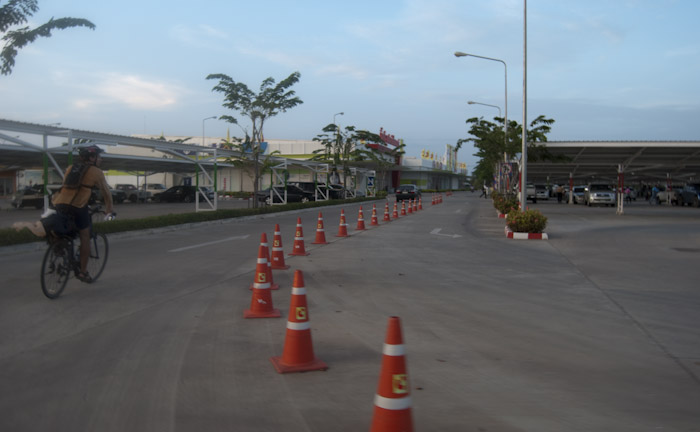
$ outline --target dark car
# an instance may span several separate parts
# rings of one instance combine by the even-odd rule
[[[694,183],[696,184],[688,184],[683,187],[680,192],[682,198],[681,205],[686,205],[696,207],[700,207],[700,184]]]
[[[405,184],[399,186],[396,190],[396,200],[399,201],[412,199],[416,199],[421,197],[421,193],[419,188],[415,185],[411,184]]]
[[[117,204],[121,204],[127,199],[127,195],[125,191],[113,189],[109,187],[111,194],[113,203]],[[91,203],[96,202],[104,202],[101,192],[99,188],[93,188],[90,201]]]
[[[174,186],[160,193],[154,195],[152,199],[156,202],[183,202],[188,203],[196,201],[197,186],[182,186]],[[214,199],[214,195],[212,191],[207,190],[206,192],[208,199]]]
[[[41,209],[44,204],[43,185],[35,185],[26,187],[20,190],[14,195],[13,195],[11,203],[13,207],[17,208],[28,207],[34,207],[37,209]]]
[[[297,186],[290,184],[286,185],[287,198],[287,202],[307,202],[315,200],[315,193],[313,192],[306,191]],[[283,199],[285,192],[285,188],[282,186],[275,186],[271,197],[271,193],[270,188],[260,191],[258,191],[257,196],[258,201],[263,202],[269,205],[273,203],[282,203],[281,197]]]
[[[344,188],[340,185],[328,185],[327,187],[325,183],[303,182],[290,182],[289,185],[293,185],[298,187],[306,192],[311,193],[315,198],[316,187],[322,190],[327,188],[329,199],[345,199],[345,192]]]

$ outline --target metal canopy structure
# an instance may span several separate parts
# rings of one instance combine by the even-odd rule
[[[619,172],[624,174],[625,183],[636,182],[666,182],[669,178],[676,182],[684,182],[697,179],[700,175],[700,141],[598,141],[594,142],[578,141],[559,141],[544,143],[548,151],[555,156],[565,156],[569,161],[560,163],[527,161],[527,174],[529,183],[550,183],[559,184],[568,183],[570,176],[577,183],[584,183],[590,180],[617,182]]]

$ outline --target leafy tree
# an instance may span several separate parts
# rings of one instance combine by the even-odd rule
[[[33,29],[26,27],[17,28],[11,31],[11,28],[26,23],[33,14],[38,11],[38,0],[10,0],[6,2],[0,2],[0,34],[3,34],[2,39],[5,43],[0,55],[0,74],[9,75],[12,71],[18,50],[33,42],[39,37],[50,37],[52,31],[56,29],[60,30],[73,27],[87,27],[94,30],[96,25],[86,19],[74,18],[62,18],[56,19],[52,18],[47,22]]]
[[[270,77],[263,81],[257,94],[250,90],[245,84],[237,82],[225,74],[209,74],[206,79],[218,80],[218,84],[211,90],[224,94],[224,101],[223,106],[236,112],[250,121],[252,125],[252,136],[247,140],[250,148],[243,149],[249,151],[241,154],[249,154],[253,162],[254,180],[254,194],[258,191],[260,177],[264,171],[260,170],[259,162],[260,156],[263,152],[260,145],[265,140],[263,131],[265,123],[268,119],[275,116],[303,103],[290,88],[300,80],[300,72],[294,72],[288,77],[278,83]],[[233,124],[238,124],[238,119],[230,115],[224,115],[219,118]],[[254,200],[254,206],[257,206],[257,200]]]
[[[507,141],[504,137],[503,130],[503,118],[495,117],[494,123],[475,117],[465,120],[470,127],[469,133],[472,137],[458,140],[456,147],[458,151],[465,142],[472,142],[477,151],[474,155],[480,158],[473,172],[473,180],[478,184],[491,182],[497,169],[499,162],[503,161],[504,152],[511,156],[521,153],[522,147],[522,125],[514,121],[509,121]],[[549,160],[555,162],[563,161],[563,159],[554,157],[542,143],[547,141],[547,135],[551,130],[551,125],[556,121],[541,115],[531,122],[527,133],[528,141],[528,162],[532,162]]]
[[[222,148],[239,152],[240,157],[227,157],[225,162],[230,163],[244,171],[249,177],[255,181],[255,177],[259,171],[260,176],[272,168],[275,163],[271,157],[281,153],[277,150],[267,154],[263,154],[259,146],[254,147],[251,138],[246,132],[245,138],[238,138],[236,137],[223,139],[219,146]]]
[[[377,134],[364,130],[356,130],[356,126],[346,126],[343,131],[336,125],[331,123],[322,129],[324,133],[316,136],[313,140],[323,144],[323,148],[314,151],[310,160],[327,162],[335,169],[341,168],[343,175],[343,184],[347,186],[347,176],[351,173],[350,164],[354,161],[372,161],[378,169],[380,169],[394,164],[384,160],[379,152],[371,148],[364,146],[364,143],[377,143],[382,142],[381,137]],[[403,146],[394,153],[403,152]]]

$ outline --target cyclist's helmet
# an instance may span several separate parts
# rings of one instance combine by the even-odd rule
[[[81,159],[86,160],[90,159],[92,156],[96,156],[105,151],[95,145],[91,145],[89,146],[80,148],[79,153],[79,157],[80,155]]]

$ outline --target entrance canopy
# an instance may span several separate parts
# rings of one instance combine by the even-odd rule
[[[668,177],[675,182],[697,181],[700,176],[700,141],[556,141],[544,143],[551,155],[567,157],[568,162],[527,162],[527,179],[529,183],[545,183],[558,184],[567,183],[570,175],[578,185],[593,180],[616,182],[621,167],[626,183],[637,182],[665,182]]]

